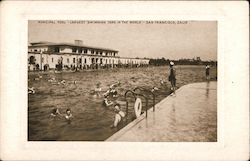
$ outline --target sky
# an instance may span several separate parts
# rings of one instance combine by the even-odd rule
[[[59,43],[61,42],[74,43],[74,40],[83,40],[83,45],[107,48],[118,50],[121,57],[159,58],[163,57],[167,59],[176,60],[184,58],[188,59],[199,57],[203,60],[217,60],[217,22],[215,21],[158,21],[97,21],[55,21],[35,21],[33,20],[28,22],[28,39],[29,43],[33,42],[44,41]]]

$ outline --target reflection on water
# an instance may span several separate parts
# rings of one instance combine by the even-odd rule
[[[206,96],[208,99],[209,95],[209,89],[210,83],[211,82],[207,81],[206,86]]]
[[[39,81],[33,79],[38,76],[35,74],[29,74],[29,78],[28,87],[35,87],[36,93],[28,96],[28,140],[58,140],[71,141],[84,140],[101,141],[106,139],[131,121],[135,118],[134,111],[134,98],[130,97],[129,102],[128,118],[123,120],[123,121],[118,128],[110,128],[110,126],[113,122],[115,114],[113,108],[107,108],[103,106],[103,97],[92,94],[98,81],[103,92],[105,92],[111,84],[120,81],[121,85],[117,87],[118,95],[117,101],[124,102],[124,93],[129,89],[133,89],[137,86],[151,89],[158,86],[159,90],[155,91],[157,103],[167,96],[170,92],[170,85],[167,79],[168,71],[168,67],[151,67],[149,68],[123,69],[90,71],[71,73],[64,73],[56,74],[52,73],[46,74],[42,74],[42,77]],[[205,81],[204,66],[176,66],[177,78],[177,87],[190,83]],[[68,123],[65,118],[52,119],[49,117],[52,109],[56,107],[59,108],[60,112],[65,115],[67,107],[71,109],[73,116],[72,122]],[[53,84],[47,81],[52,78],[54,78],[59,81],[63,80],[67,81],[65,85],[59,84]],[[211,76],[216,76],[216,68],[210,68]],[[122,104],[121,107],[122,111],[126,112],[126,104]],[[143,109],[145,109],[145,101],[143,98],[142,101]],[[162,79],[166,82],[162,86],[160,81]],[[151,108],[153,101],[149,100],[149,105]],[[174,125],[176,121],[174,116],[172,121]],[[172,115],[175,116],[174,105]]]

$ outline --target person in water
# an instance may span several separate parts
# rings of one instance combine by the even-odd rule
[[[154,92],[159,90],[159,88],[157,87],[153,87],[151,90],[151,92]]]
[[[209,82],[210,76],[210,66],[208,65],[207,64],[205,70],[206,76],[206,80],[208,80]]]
[[[169,80],[171,84],[171,88],[172,94],[171,95],[175,94],[176,86],[176,71],[174,67],[174,62],[171,61],[170,64],[170,71]]]
[[[98,83],[97,82],[96,87],[94,91],[97,96],[98,96],[102,95],[100,94],[102,90],[101,86],[100,88],[100,83]]]
[[[108,99],[108,96],[104,96],[103,104],[107,107],[113,105],[113,102],[112,101]]]
[[[34,87],[30,87],[32,88],[28,88],[28,94],[35,94],[35,91]]]
[[[114,106],[115,114],[114,121],[112,125],[110,127],[112,128],[117,127],[117,126],[122,120],[125,116],[125,114],[120,108],[120,104],[115,104]]]
[[[110,95],[113,97],[117,97],[118,92],[114,89],[114,88],[110,90]]]
[[[71,120],[73,116],[70,109],[68,109],[70,108],[66,109],[66,115],[65,116],[66,120]]]
[[[116,90],[114,86],[110,86],[107,92],[104,93],[104,96],[108,96],[117,97],[118,92]]]
[[[110,85],[110,89],[111,87],[112,89],[116,87],[120,86],[121,82],[120,84],[120,81],[118,81],[115,83]]]
[[[52,108],[52,111],[50,115],[50,116],[54,118],[57,117],[61,117],[62,116],[58,108],[54,108],[53,110]]]

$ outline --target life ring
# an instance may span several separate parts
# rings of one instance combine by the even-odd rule
[[[140,98],[136,98],[136,100],[134,106],[135,114],[137,119],[141,114],[142,106],[142,102]]]

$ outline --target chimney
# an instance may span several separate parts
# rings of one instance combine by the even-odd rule
[[[83,41],[81,40],[75,40],[75,45],[83,45]]]

